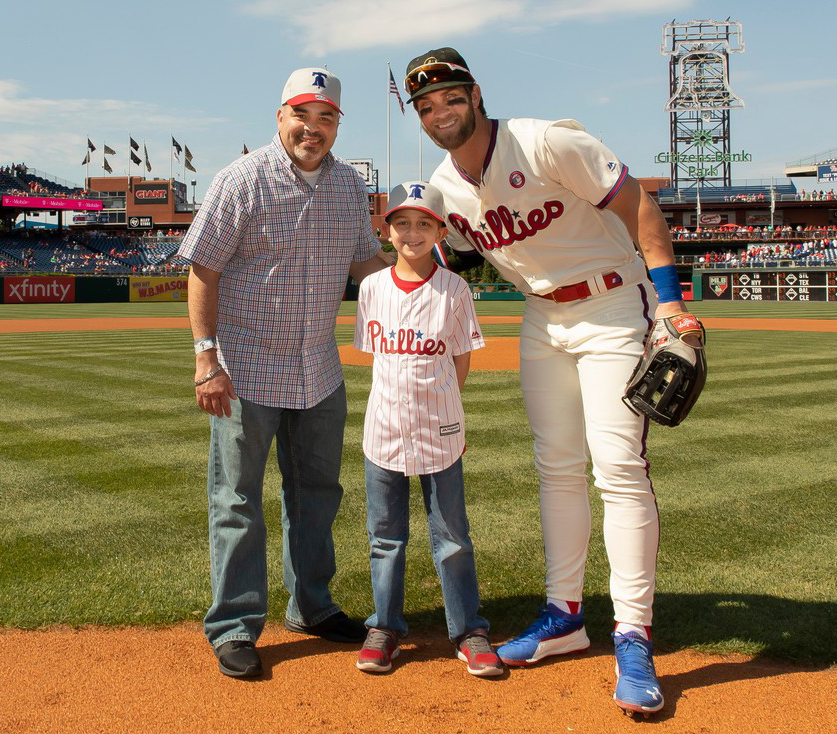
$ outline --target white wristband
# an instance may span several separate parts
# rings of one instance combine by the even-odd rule
[[[215,337],[204,337],[195,341],[194,345],[195,355],[205,351],[217,348],[217,342]]]

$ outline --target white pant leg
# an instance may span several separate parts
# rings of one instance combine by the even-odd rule
[[[571,600],[579,600],[590,525],[584,474],[586,456],[580,436],[583,430],[593,461],[594,478],[604,500],[604,537],[611,568],[610,586],[616,621],[651,625],[659,522],[645,454],[646,420],[634,415],[621,401],[624,386],[642,352],[642,340],[649,324],[647,315],[656,303],[649,303],[636,285],[604,296],[570,304],[535,303],[526,339],[521,341],[521,375],[526,403],[535,438],[536,461],[541,479],[541,510],[547,561],[547,596]],[[554,400],[545,394],[551,390],[564,395]],[[581,417],[575,407],[580,397],[583,408]],[[654,294],[648,285],[644,292]]]
[[[523,398],[534,439],[535,464],[539,474],[541,520],[546,562],[546,595],[550,598],[574,601],[582,601],[584,574],[591,523],[586,471],[588,459],[584,431],[584,420],[576,358],[563,350],[565,331],[560,326],[548,321],[542,308],[528,299],[521,335],[521,350],[520,370]]]

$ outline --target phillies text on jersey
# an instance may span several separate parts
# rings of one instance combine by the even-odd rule
[[[626,282],[637,282],[645,273],[629,233],[617,215],[605,209],[627,178],[627,169],[606,146],[588,134],[576,120],[550,121],[521,118],[506,120],[492,120],[492,137],[480,181],[473,181],[448,154],[429,181],[443,192],[449,232],[447,240],[452,249],[479,252],[522,292],[544,294],[562,286],[593,278],[596,274],[616,270]]]

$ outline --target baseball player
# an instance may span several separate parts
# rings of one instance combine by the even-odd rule
[[[503,665],[487,639],[488,623],[478,612],[479,600],[473,549],[465,507],[462,465],[464,446],[464,419],[460,393],[469,370],[470,351],[484,346],[467,284],[458,275],[436,266],[431,253],[444,236],[441,194],[423,181],[410,181],[391,191],[385,216],[398,257],[396,265],[366,278],[359,288],[355,346],[374,355],[372,385],[365,419],[363,445],[365,460],[370,561],[375,611],[365,622],[369,630],[356,664],[364,672],[387,672],[399,651],[397,639],[408,631],[403,612],[405,559],[409,532],[409,476],[419,475],[427,512],[433,560],[441,582],[449,636],[470,673],[477,676],[494,676],[503,673]]]
[[[668,230],[660,211],[615,155],[573,120],[491,119],[486,116],[481,93],[464,59],[452,48],[440,48],[417,57],[408,65],[405,85],[426,133],[449,154],[430,179],[443,192],[449,245],[458,252],[483,256],[527,296],[520,343],[522,393],[533,433],[545,547],[547,601],[533,625],[497,650],[508,665],[528,665],[548,656],[579,651],[590,646],[583,623],[582,590],[590,524],[586,471],[589,450],[596,484],[604,501],[604,537],[611,569],[610,587],[616,623],[613,635],[617,664],[616,702],[624,711],[648,713],[662,709],[663,699],[654,668],[650,637],[659,529],[657,508],[646,456],[647,419],[634,414],[622,401],[624,387],[639,359],[652,319],[686,311],[677,277]]]

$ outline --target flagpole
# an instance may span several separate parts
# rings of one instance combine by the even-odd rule
[[[173,136],[171,136],[172,140],[172,142],[170,145],[170,181],[173,180],[173,164],[172,160],[174,147],[173,146]]]
[[[130,192],[131,174],[131,155],[133,150],[131,146],[131,138],[129,134],[129,144],[128,148],[129,152],[128,161],[128,178],[126,190]]]
[[[387,76],[385,88],[386,88],[387,100],[386,108],[387,124],[387,195],[388,197],[391,190],[390,171],[390,102],[391,96],[390,85],[391,69],[389,61],[387,64]]]
[[[418,118],[418,145],[419,167],[419,180],[424,180],[423,173],[422,150],[422,127],[420,118]]]

